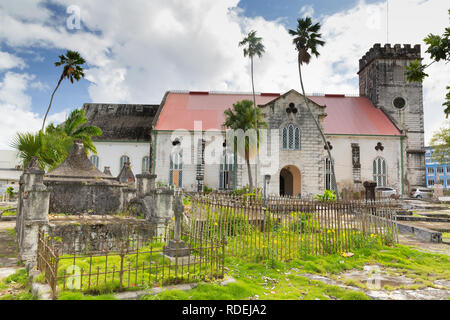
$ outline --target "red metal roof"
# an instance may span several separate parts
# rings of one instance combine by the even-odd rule
[[[225,120],[224,111],[229,108],[235,103],[242,100],[254,100],[251,94],[222,94],[211,93],[207,94],[202,92],[178,93],[170,92],[167,96],[166,100],[161,112],[155,128],[157,130],[175,130],[179,129],[190,130],[194,130],[194,121],[202,121],[202,130],[222,130],[222,124]],[[256,97],[256,105],[266,104],[279,96],[269,95],[265,96],[257,94]]]
[[[224,111],[237,102],[245,99],[252,100],[252,94],[212,93],[198,91],[182,93],[169,92],[154,130],[175,130],[179,129],[194,130],[194,121],[202,121],[202,130],[222,130],[222,124],[224,120]],[[385,135],[401,135],[399,131],[381,110],[374,107],[370,100],[364,97],[346,97],[342,95],[327,95],[323,96],[308,96],[309,99],[320,105],[326,105],[325,134],[354,134]],[[257,105],[264,105],[280,96],[275,93],[262,93],[255,96]]]
[[[324,121],[324,128],[326,134],[384,135],[402,135],[396,127],[382,111],[374,106],[368,98],[364,97],[346,97],[342,95],[326,95],[324,96],[309,96],[308,98],[318,104],[326,106],[325,111],[327,114]]]

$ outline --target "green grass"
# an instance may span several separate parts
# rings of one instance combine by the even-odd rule
[[[15,273],[9,276],[4,280],[6,284],[11,283],[17,283],[24,287],[27,285],[28,278],[28,274],[25,269],[18,269]]]
[[[189,291],[189,296],[186,292],[166,291],[154,296],[149,294],[146,299],[181,299],[185,298],[194,299],[247,299],[256,295],[261,299],[299,299],[298,290],[305,290],[313,284],[314,290],[310,290],[301,298],[308,299],[344,299],[353,297],[368,298],[363,295],[319,282],[312,282],[306,278],[301,276],[301,273],[312,273],[324,275],[331,277],[348,270],[357,269],[363,269],[364,265],[375,264],[396,270],[399,273],[416,280],[416,284],[432,286],[431,279],[441,279],[450,280],[450,261],[448,256],[420,252],[410,247],[398,245],[394,247],[382,246],[376,236],[359,239],[358,247],[352,250],[353,256],[347,257],[341,253],[335,253],[327,255],[311,255],[301,251],[287,262],[280,262],[275,255],[270,259],[262,257],[256,262],[252,262],[239,256],[227,255],[226,261],[227,273],[235,278],[237,282],[224,287],[214,282],[200,285],[196,288]],[[117,256],[108,256],[108,271],[112,271],[115,264],[116,275],[113,281],[111,273],[105,277],[101,274],[98,288],[96,273],[97,269],[103,272],[106,266],[106,260],[104,256],[92,258],[91,279],[83,276],[82,287],[84,293],[103,294],[118,291],[119,287],[118,275],[117,271],[121,259]],[[162,274],[153,271],[149,274],[148,269],[138,273],[124,274],[123,282],[127,288],[129,280],[132,285],[126,290],[147,289],[156,283],[161,284]],[[134,267],[153,261],[155,267],[169,262],[158,252],[140,254],[137,261],[135,255],[125,256],[124,265]],[[65,270],[70,275],[69,267],[74,264],[72,259],[61,259],[57,275],[62,276]],[[264,286],[260,285],[261,279],[253,277],[256,274],[275,279],[274,289],[269,290]],[[194,274],[193,270],[185,268],[182,276],[187,279],[187,272],[191,273],[189,282],[199,282],[202,278],[202,271]],[[77,258],[75,265],[85,272],[89,270],[90,258]],[[166,268],[165,285],[181,283],[180,277],[169,277]],[[342,279],[346,284],[365,289],[366,285],[360,282]],[[164,244],[153,244],[153,251]],[[62,278],[57,284],[61,291],[63,283]],[[88,289],[90,280],[92,286]],[[233,245],[234,241],[227,244]],[[297,270],[294,275],[292,270]],[[241,237],[237,234],[236,239]]]
[[[189,266],[179,264],[175,273],[175,264],[161,254],[164,243],[155,242],[145,247],[141,248],[138,255],[134,253],[124,255],[123,262],[123,267],[124,271],[122,281],[122,289],[120,285],[120,271],[121,259],[119,255],[97,256],[92,257],[86,256],[77,256],[75,262],[70,255],[61,256],[58,265],[58,277],[62,277],[57,282],[60,291],[68,290],[73,285],[75,285],[75,290],[87,293],[102,294],[125,290],[132,290],[145,289],[156,286],[200,281],[211,275],[211,263],[208,263],[203,257],[202,264],[192,264]],[[213,274],[217,273],[217,267],[213,267]],[[77,276],[74,281],[72,275]],[[168,265],[171,265],[169,272]],[[103,274],[106,270],[108,274]],[[90,272],[91,276],[87,276]]]
[[[147,295],[142,298],[145,300],[206,300],[210,299],[223,300],[244,300],[249,299],[272,300],[296,300],[300,299],[311,300],[319,299],[322,300],[337,299],[348,300],[367,300],[368,298],[365,294],[344,289],[317,281],[310,280],[293,272],[289,272],[288,265],[284,264],[280,264],[276,266],[283,269],[277,269],[261,263],[246,263],[236,259],[231,259],[227,264],[231,269],[229,274],[235,278],[236,282],[221,286],[218,281],[211,283],[201,283],[195,288],[188,291],[174,290],[167,290],[155,295]]]
[[[16,232],[15,228],[7,228],[6,230],[8,235],[10,235],[12,237],[16,238]]]
[[[302,275],[302,273],[312,273],[324,275],[333,278],[345,271],[353,269],[363,269],[364,265],[376,264],[394,269],[396,273],[415,279],[416,284],[410,285],[407,289],[417,289],[432,285],[431,279],[441,279],[450,280],[450,257],[443,255],[420,252],[410,247],[400,245],[395,247],[378,246],[371,248],[362,248],[354,251],[353,257],[346,257],[336,254],[325,256],[305,256],[286,263],[267,260],[256,263],[250,263],[238,258],[226,258],[227,275],[233,277],[237,281],[224,286],[220,285],[217,281],[212,283],[203,283],[193,289],[186,291],[175,290],[165,291],[155,295],[146,295],[142,299],[155,300],[184,299],[195,300],[215,299],[228,300],[251,299],[303,299],[307,300],[326,299],[359,300],[369,298],[362,292],[349,290],[317,281],[310,280]],[[366,285],[356,280],[341,279],[342,283],[365,289]],[[405,286],[386,286],[386,290],[393,290]]]
[[[15,273],[0,281],[0,290],[4,290],[10,288],[14,288],[16,292],[15,294],[8,294],[0,296],[0,300],[34,300],[35,298],[31,293],[28,284],[28,274],[25,269],[18,269]]]
[[[58,300],[116,300],[116,298],[111,294],[95,295],[91,295],[85,294],[78,292],[72,292],[64,291],[66,292],[62,292],[58,298]]]

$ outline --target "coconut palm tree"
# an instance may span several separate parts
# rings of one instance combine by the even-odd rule
[[[44,118],[41,131],[43,131],[45,126],[45,122],[50,109],[52,104],[53,98],[55,93],[59,87],[63,79],[65,78],[69,79],[72,84],[74,80],[79,81],[84,75],[84,69],[80,66],[85,63],[85,61],[78,52],[68,50],[65,55],[59,55],[60,61],[55,62],[55,66],[59,66],[64,65],[63,70],[56,87],[53,92],[51,96],[50,102]]]
[[[256,131],[258,131],[257,118],[257,108],[255,94],[254,86],[253,67],[253,58],[256,54],[260,58],[265,51],[265,47],[262,43],[262,38],[256,36],[256,31],[252,30],[248,34],[239,44],[239,46],[246,46],[243,51],[245,57],[249,56],[251,63],[251,72],[252,88],[254,111],[254,118],[255,122],[254,127]],[[255,178],[255,185],[257,189],[257,179],[258,157],[258,153],[256,153]]]
[[[325,136],[317,120],[313,114],[305,93],[301,70],[301,66],[304,64],[309,64],[312,55],[319,57],[318,47],[323,45],[326,43],[321,39],[320,28],[321,28],[320,23],[313,24],[310,17],[305,17],[307,18],[297,20],[298,24],[296,30],[289,30],[289,34],[294,37],[293,42],[298,53],[298,68],[301,87],[305,103],[320,133],[331,163],[332,177],[332,187],[333,187],[337,197],[339,197],[334,168],[334,162],[332,159],[329,145],[326,140]]]
[[[262,119],[262,113],[260,109],[253,108],[253,103],[249,100],[244,100],[234,103],[232,108],[230,108],[224,111],[225,117],[225,121],[222,126],[235,130],[242,129],[244,132],[250,129],[253,129],[256,125],[260,128],[267,128],[267,124]],[[249,159],[250,159],[250,150],[251,144],[256,143],[256,150],[259,146],[259,140],[260,136],[258,130],[257,133],[256,138],[257,142],[250,141],[249,137],[245,137],[245,154],[244,154],[247,166],[248,172],[249,182],[251,193],[253,190],[253,183]],[[234,146],[235,156],[237,151],[237,145],[235,142]],[[255,115],[254,110],[256,110],[256,118]]]

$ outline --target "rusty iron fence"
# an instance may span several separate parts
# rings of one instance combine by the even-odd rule
[[[336,253],[345,254],[353,249],[377,243],[385,245],[392,245],[399,241],[396,220],[395,202],[387,200],[371,201],[337,201],[329,202],[307,201],[296,198],[284,197],[269,197],[266,202],[259,197],[239,196],[220,194],[198,194],[190,195],[191,203],[186,213],[188,219],[183,228],[197,239],[220,239],[225,238],[226,243],[225,250],[227,255],[246,258],[253,261],[268,259],[274,259],[284,261],[303,255],[322,255]]]
[[[38,256],[38,268],[45,276],[46,281],[52,289],[53,298],[57,297],[58,293],[66,290],[83,292],[95,294],[137,289],[146,289],[174,284],[194,282],[207,279],[223,278],[224,272],[224,241],[219,241],[182,237],[187,239],[187,253],[181,254],[179,250],[165,246],[167,237],[165,236],[148,239],[136,236],[125,239],[118,239],[113,243],[99,240],[92,251],[88,245],[70,245],[64,244],[57,238],[41,232],[39,237]],[[84,248],[81,250],[72,250],[67,253],[67,248]]]

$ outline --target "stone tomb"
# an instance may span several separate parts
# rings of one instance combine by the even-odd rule
[[[109,214],[121,212],[125,210],[128,202],[136,196],[136,189],[131,185],[127,183],[122,183],[116,178],[102,172],[97,169],[88,159],[82,141],[75,141],[72,149],[67,157],[62,164],[55,169],[47,173],[44,178],[44,183],[50,192],[50,213],[81,214]]]

